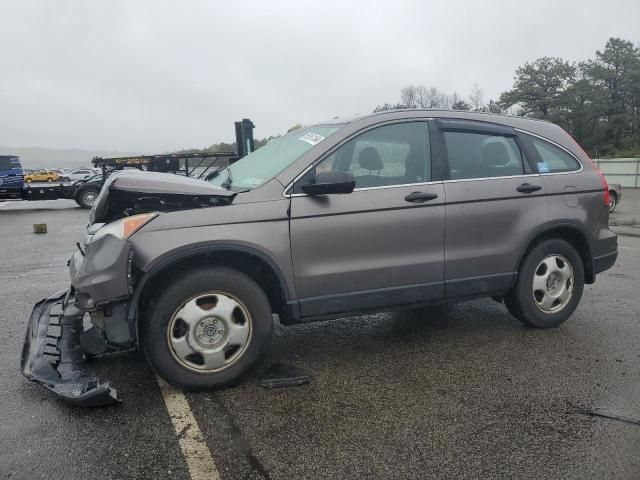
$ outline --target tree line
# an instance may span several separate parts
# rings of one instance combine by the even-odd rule
[[[516,69],[513,88],[500,94],[498,99],[484,102],[482,89],[476,84],[465,99],[456,92],[449,94],[436,88],[423,85],[406,86],[400,90],[400,103],[378,105],[373,112],[405,108],[421,108],[444,109],[512,114],[551,121],[559,125],[572,135],[592,156],[640,156],[640,48],[635,47],[633,43],[619,38],[610,38],[602,51],[596,51],[595,58],[580,62],[569,62],[557,57],[543,57],[527,63]]]

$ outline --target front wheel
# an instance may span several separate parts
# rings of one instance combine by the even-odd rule
[[[576,308],[581,298],[584,286],[584,267],[581,258],[575,249],[566,241],[559,239],[549,239],[540,243],[533,248],[524,260],[520,270],[516,284],[513,290],[505,296],[505,303],[510,312],[524,323],[534,327],[543,328],[551,328],[556,327],[569,318]]]
[[[171,282],[162,292],[154,292],[155,299],[146,313],[142,326],[142,347],[151,366],[162,378],[179,388],[196,391],[231,385],[242,379],[261,359],[269,346],[272,332],[272,314],[269,302],[261,288],[249,277],[239,272],[227,268],[215,267],[192,271]]]

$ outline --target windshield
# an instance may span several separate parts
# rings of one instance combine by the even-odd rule
[[[225,185],[235,189],[251,189],[259,187],[279,173],[316,145],[339,129],[341,125],[332,125],[330,126],[313,126],[298,129],[278,138],[271,140],[265,145],[239,160],[226,169],[222,169],[210,182],[216,185]]]
[[[4,157],[0,157],[0,170],[7,170],[18,169],[20,168],[20,164],[18,158],[16,157],[2,156]]]

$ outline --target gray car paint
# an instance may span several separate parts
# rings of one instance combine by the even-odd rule
[[[375,114],[347,121],[335,134],[317,145],[263,186],[245,193],[238,193],[231,205],[163,213],[142,228],[129,239],[134,255],[134,265],[144,274],[152,274],[156,265],[170,263],[172,258],[206,249],[241,248],[268,258],[285,284],[286,299],[297,317],[316,316],[365,308],[376,308],[452,297],[489,294],[508,289],[514,280],[522,254],[535,235],[554,225],[571,226],[585,235],[593,257],[617,251],[615,236],[607,227],[608,212],[602,204],[600,180],[583,151],[562,129],[550,123],[514,117],[462,112],[410,110]],[[565,174],[536,174],[528,176],[467,181],[448,181],[356,191],[348,195],[330,195],[323,198],[291,194],[291,183],[316,161],[364,129],[387,122],[438,118],[476,120],[523,130],[558,144],[579,159],[584,167],[580,172]],[[404,202],[404,195],[417,190],[435,192],[439,199],[422,208]],[[544,188],[534,195],[521,194],[514,189],[525,181],[538,183]],[[461,289],[459,280],[469,280]]]

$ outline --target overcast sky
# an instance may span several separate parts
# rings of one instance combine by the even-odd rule
[[[3,0],[0,4],[0,145],[19,147],[33,146],[155,152],[202,146],[234,139],[233,121],[246,117],[255,121],[257,138],[281,133],[292,125],[371,111],[377,104],[399,101],[399,89],[408,84],[424,84],[466,96],[476,81],[488,99],[511,87],[515,67],[541,56],[559,56],[572,61],[591,58],[612,35],[640,43],[640,0],[515,1],[282,1],[131,1]]]

